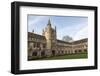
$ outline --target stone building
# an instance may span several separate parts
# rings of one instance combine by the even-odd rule
[[[48,23],[46,28],[44,29],[43,30],[42,35],[35,34],[33,30],[33,32],[28,32],[28,59],[32,59],[33,57],[33,59],[37,58],[48,57],[60,55],[71,54],[82,53],[87,52],[88,43],[88,39],[87,38],[71,42],[67,42],[60,40],[57,39],[56,31],[56,27],[54,28],[52,28],[50,20],[48,20]]]

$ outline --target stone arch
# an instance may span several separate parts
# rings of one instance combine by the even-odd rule
[[[35,51],[32,53],[32,56],[37,56],[38,53]]]
[[[52,50],[52,55],[54,56],[56,54],[55,50]]]
[[[84,49],[84,52],[87,52],[87,49]]]
[[[45,51],[42,51],[41,54],[42,57],[46,56],[45,55]]]
[[[75,49],[75,53],[78,53],[77,49],[76,51]]]
[[[64,53],[62,49],[61,53],[63,54]]]
[[[81,51],[83,50],[78,50],[79,53],[83,52]]]

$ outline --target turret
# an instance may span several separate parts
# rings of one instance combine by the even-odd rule
[[[43,28],[42,34],[44,37],[45,33],[44,29]]]
[[[43,29],[44,33],[43,33],[46,39],[47,43],[47,49],[53,49],[51,48],[55,46],[52,44],[55,44],[56,40],[56,26],[55,29],[52,28],[50,19],[49,18],[47,25],[47,26],[45,30],[45,32]]]
[[[34,29],[33,28],[32,33],[34,33]]]
[[[55,27],[55,36],[56,34],[56,25]]]
[[[52,48],[51,43],[52,45],[51,41],[52,43],[51,39],[52,35],[52,31],[50,19],[49,18],[47,25],[45,32],[45,36],[47,43],[47,49],[51,49]]]
[[[48,23],[47,25],[51,27],[51,23],[49,18]]]
[[[57,31],[56,33],[57,29],[55,25],[55,40],[57,36]]]

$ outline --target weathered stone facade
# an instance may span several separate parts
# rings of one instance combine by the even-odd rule
[[[87,38],[76,41],[71,42],[67,42],[60,40],[57,39],[56,30],[56,26],[55,29],[51,27],[51,23],[49,19],[47,26],[43,31],[42,35],[35,34],[34,32],[28,32],[28,59],[29,59],[33,58],[31,57],[36,58],[49,57],[58,55],[71,54],[82,53],[87,52],[88,43],[88,39]]]

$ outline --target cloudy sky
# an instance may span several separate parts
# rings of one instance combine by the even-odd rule
[[[46,27],[49,19],[50,18],[53,29],[56,25],[57,31],[57,39],[62,39],[62,37],[67,35],[71,37],[75,40],[84,39],[82,38],[87,38],[88,36],[88,17],[84,17],[74,16],[46,16],[32,15],[28,15],[27,18],[28,16],[27,20],[28,18],[28,32],[32,32],[33,28],[34,30],[34,32],[41,35],[42,34],[42,30]]]

